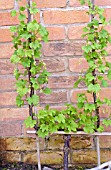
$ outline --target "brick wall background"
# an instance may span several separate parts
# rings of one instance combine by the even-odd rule
[[[40,11],[40,13],[35,18],[39,21],[48,29],[49,33],[49,43],[43,45],[43,58],[47,65],[47,68],[51,75],[49,79],[49,87],[52,88],[53,92],[50,96],[41,96],[41,107],[48,103],[53,107],[55,107],[59,109],[64,107],[64,103],[68,102],[76,104],[76,95],[78,92],[86,90],[84,84],[80,84],[79,89],[73,89],[73,85],[76,80],[81,72],[86,70],[87,64],[85,60],[82,55],[81,46],[84,44],[85,40],[81,38],[82,29],[90,19],[86,13],[87,7],[81,7],[79,0],[35,0]],[[18,3],[14,0],[4,0],[0,2],[0,135],[1,137],[0,144],[2,152],[2,159],[10,161],[15,161],[36,162],[35,145],[35,139],[27,137],[26,131],[25,127],[23,123],[28,114],[28,110],[27,106],[21,108],[17,108],[15,104],[15,100],[16,94],[14,84],[15,86],[15,80],[13,76],[13,70],[14,66],[10,62],[10,58],[13,52],[11,40],[11,34],[8,28],[12,25],[18,24],[18,20],[10,16],[11,9],[18,9]],[[92,139],[89,137],[84,137],[73,137],[71,141],[70,163],[72,164],[85,163],[83,164],[92,163],[96,163],[96,153],[93,148]],[[62,136],[54,136],[47,141],[41,139],[42,163],[57,164],[62,164],[62,153],[63,141]],[[110,137],[101,137],[100,140],[101,145],[102,161],[106,161],[111,159],[111,146]],[[100,6],[105,9],[105,15],[107,19],[111,19],[111,0],[95,0],[96,4]],[[111,98],[111,87],[103,89],[101,95],[106,94]],[[108,59],[111,61],[111,46],[107,49],[109,53]],[[19,4],[20,5],[26,4],[26,0],[22,0]],[[111,32],[111,25],[106,28]],[[101,117],[105,116],[101,111]],[[106,130],[110,131],[110,127]]]

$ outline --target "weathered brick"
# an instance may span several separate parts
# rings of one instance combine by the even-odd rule
[[[90,139],[90,137],[82,136],[71,136],[70,147],[72,149],[80,149],[87,148],[91,148],[92,146]],[[62,135],[51,135],[48,140],[47,149],[53,150],[58,149],[63,149],[64,143],[64,136]]]
[[[100,136],[99,138],[100,144],[100,148],[111,148],[111,137],[109,136]]]
[[[88,67],[88,64],[85,58],[70,58],[69,61],[69,70],[72,72],[85,72]],[[84,63],[84,64],[83,65],[83,63]]]
[[[4,1],[0,1],[0,10],[11,9],[14,7],[14,0],[9,0],[7,4],[7,0],[2,0]]]
[[[0,90],[15,90],[15,78],[13,77],[9,77],[5,76],[7,77],[1,76],[0,79]]]
[[[47,44],[45,43],[43,47],[43,54],[46,56],[71,56],[78,55],[82,55],[82,48],[81,48],[84,43],[80,42],[73,42],[67,43],[69,42],[64,42],[62,43],[47,43]]]
[[[49,95],[45,95],[41,94],[40,99],[41,103],[54,103],[52,104],[57,103],[63,103],[67,102],[67,95],[66,91],[55,91],[57,92],[53,92]]]
[[[8,59],[2,59],[4,60],[0,59],[0,69],[1,67],[0,72],[1,75],[12,74],[14,70],[14,65],[12,64],[11,63]]]
[[[72,136],[71,139],[70,143],[71,149],[77,149],[90,148],[92,147],[92,143],[91,142],[90,137],[86,136]]]
[[[73,10],[63,11],[59,11],[55,10],[57,11],[46,11],[43,13],[44,23],[47,24],[52,24],[50,25],[55,24],[64,24],[79,23],[85,23],[89,21],[89,17],[85,10]]]
[[[13,152],[10,151],[6,152],[0,152],[1,163],[3,164],[7,164],[7,163],[11,162],[15,163],[13,162],[20,162],[21,160],[21,154],[17,152]]]
[[[11,26],[9,25],[14,25],[19,23],[17,16],[15,17],[11,17],[11,13],[9,12],[3,12],[5,13],[0,13],[0,25],[3,26],[9,26],[7,25]]]
[[[28,112],[28,108],[1,108],[0,110],[0,114],[3,116],[0,116],[0,121],[10,121],[23,120],[27,118],[29,114]]]
[[[10,58],[13,53],[14,50],[12,49],[13,45],[12,43],[3,43],[5,44],[0,44],[0,58]]]
[[[74,151],[72,154],[72,163],[76,163],[87,164],[97,164],[97,154],[95,150],[83,150],[85,151],[80,150],[78,151]],[[101,150],[101,163],[109,161],[111,158],[111,151],[109,150]]]
[[[47,149],[53,150],[58,149],[63,149],[64,143],[63,135],[52,135],[48,138],[47,145]]]
[[[11,33],[9,29],[0,29],[0,42],[10,42],[12,40]]]
[[[70,26],[68,30],[68,38],[71,39],[83,39],[82,36],[83,32],[84,34],[83,29],[85,26],[71,26],[73,27]]]
[[[62,59],[56,59],[48,60],[49,59],[43,61],[46,63],[47,70],[50,72],[63,72],[65,69],[65,64],[66,60]]]
[[[57,153],[57,151],[53,152],[49,151],[50,152],[41,152],[40,156],[41,160],[41,164],[48,164],[46,165],[54,164],[54,165],[58,164],[62,164],[63,160],[63,153],[58,151]],[[36,154],[38,154],[36,152],[32,152],[30,153],[24,154],[24,159],[22,160],[26,163],[37,163],[37,158]]]
[[[1,101],[0,99],[0,105],[3,106],[11,105],[15,105],[16,98],[17,94],[14,92],[2,92],[1,94],[0,92],[0,97]]]
[[[21,123],[16,122],[14,121],[15,122],[10,122],[0,123],[0,136],[18,136],[22,135],[22,128]]]
[[[61,40],[65,39],[65,28],[63,27],[47,27],[47,29],[49,33],[49,38],[48,36],[49,40]]]
[[[37,147],[36,149],[37,145],[36,147],[36,140],[35,138],[21,137],[9,137],[7,138],[1,138],[0,140],[1,146],[0,150],[3,151],[9,151],[7,150],[14,151],[36,151]],[[45,139],[40,138],[39,140],[40,148],[41,149],[43,150],[45,147]]]
[[[49,81],[48,86],[51,88],[57,89],[56,88],[58,89],[59,88],[73,88],[74,84],[78,79],[80,77],[76,76],[52,76],[54,77],[49,77]],[[84,87],[85,86],[83,82],[82,81],[79,85],[79,87]]]

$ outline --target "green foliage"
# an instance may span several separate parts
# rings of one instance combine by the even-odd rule
[[[86,116],[86,120],[85,120],[87,124],[88,125],[94,129],[94,127],[93,127],[97,120],[99,120],[99,110],[100,106],[104,105],[108,105],[108,107],[111,103],[111,100],[107,99],[109,98],[101,99],[100,100],[100,96],[101,90],[104,90],[104,87],[108,87],[108,79],[111,80],[111,63],[107,62],[107,58],[108,52],[107,54],[106,48],[110,42],[111,45],[111,37],[109,33],[106,29],[105,27],[110,24],[110,21],[106,21],[106,19],[103,14],[104,13],[104,9],[102,9],[96,5],[92,4],[91,0],[80,0],[80,3],[83,5],[87,3],[89,7],[89,11],[87,13],[91,16],[91,20],[83,30],[86,33],[82,35],[86,38],[86,44],[82,48],[84,56],[87,61],[89,66],[84,76],[82,76],[75,82],[74,87],[78,88],[79,83],[84,82],[87,88],[87,95],[83,94],[78,94],[77,105],[78,109],[82,109],[82,114]],[[106,125],[110,125],[111,120],[110,119],[106,120],[106,118],[102,123]],[[92,104],[88,99],[88,94],[92,96],[94,101]],[[104,128],[100,126],[98,129],[95,125],[95,129],[95,130],[102,131],[103,129]],[[87,115],[91,114],[90,120],[88,120]],[[93,119],[94,112],[96,116],[95,120],[93,120]],[[87,131],[85,126],[84,130]],[[105,74],[106,75],[108,76],[106,78]],[[90,123],[87,122],[88,121],[90,121]]]
[[[87,13],[91,16],[91,20],[83,30],[86,33],[82,35],[84,36],[86,40],[86,44],[82,48],[84,52],[83,54],[85,59],[87,60],[89,66],[84,76],[82,76],[75,82],[74,87],[77,88],[80,83],[84,83],[87,88],[86,95],[85,93],[79,94],[78,93],[77,99],[77,103],[76,107],[75,107],[71,105],[67,105],[67,108],[60,111],[58,111],[54,109],[49,109],[40,110],[38,115],[39,125],[38,135],[42,137],[44,137],[56,131],[61,130],[65,131],[66,132],[75,132],[81,129],[88,133],[93,133],[94,131],[98,131],[100,132],[104,130],[103,126],[97,125],[97,123],[99,120],[99,108],[103,105],[108,105],[108,107],[111,103],[111,100],[107,99],[108,98],[102,99],[100,99],[100,94],[101,90],[105,87],[108,87],[108,79],[111,80],[111,63],[107,62],[107,58],[108,52],[107,54],[106,48],[109,43],[111,43],[111,37],[107,30],[104,28],[110,23],[108,22],[107,22],[103,14],[104,10],[95,5],[91,3],[91,0],[79,0],[82,5],[88,4],[89,8],[88,12]],[[104,119],[101,124],[107,125],[105,126],[111,125],[111,120],[110,118],[108,119]],[[92,96],[93,101],[90,101],[88,97],[89,95]]]
[[[45,64],[41,58],[41,53],[42,43],[40,42],[47,42],[48,40],[48,33],[46,29],[34,19],[35,20],[29,21],[29,19],[25,13],[26,9],[28,12],[28,16],[35,15],[40,11],[36,8],[36,3],[32,2],[32,4],[30,8],[29,5],[23,6],[20,7],[18,13],[19,25],[10,27],[10,31],[14,34],[12,35],[13,41],[12,39],[13,44],[14,52],[10,60],[15,66],[14,75],[16,79],[16,87],[18,95],[17,95],[16,99],[16,103],[18,107],[20,107],[26,104],[28,104],[30,109],[29,110],[30,117],[28,117],[25,121],[27,127],[32,127],[36,124],[36,120],[33,120],[33,115],[34,115],[33,111],[33,107],[39,105],[39,93],[50,94],[51,90],[45,85],[48,83],[48,78],[49,74],[46,69],[46,65]],[[17,15],[17,13],[14,9],[11,13],[12,18],[13,17]],[[37,94],[35,94],[35,91],[37,91]]]
[[[88,4],[89,8],[87,13],[91,16],[91,20],[83,30],[85,34],[82,35],[86,40],[86,44],[82,48],[84,52],[83,54],[89,66],[84,76],[82,76],[75,82],[74,87],[77,88],[80,83],[84,83],[87,88],[86,93],[78,94],[77,99],[77,104],[75,107],[71,104],[67,104],[66,109],[59,111],[55,109],[51,109],[47,106],[37,114],[38,122],[38,128],[37,132],[40,137],[44,137],[59,130],[62,130],[66,132],[76,132],[81,129],[88,133],[92,133],[95,131],[100,131],[100,132],[104,130],[103,126],[96,126],[99,119],[99,109],[103,104],[110,106],[111,102],[108,98],[100,99],[100,93],[103,87],[108,87],[108,79],[111,80],[111,63],[107,61],[107,56],[108,54],[106,50],[107,45],[111,42],[111,36],[105,28],[110,22],[106,21],[106,20],[103,14],[104,10],[95,5],[91,3],[91,0],[79,0],[82,5]],[[39,12],[36,8],[36,4],[32,2],[32,7],[27,6],[25,7],[20,7],[19,14],[18,18],[19,18],[20,23],[18,26],[14,26],[9,29],[13,32],[13,42],[15,51],[11,58],[11,62],[15,64],[16,68],[14,72],[15,77],[17,81],[16,84],[18,95],[16,99],[16,102],[19,107],[23,106],[26,102],[29,106],[29,108],[39,105],[39,96],[34,93],[34,91],[41,92],[46,94],[50,94],[51,90],[45,86],[43,88],[43,85],[48,83],[48,78],[49,74],[46,69],[46,67],[40,57],[41,55],[41,47],[42,49],[41,41],[48,42],[48,33],[46,29],[40,24],[35,20],[28,22],[28,24],[26,20],[27,18],[24,12],[27,8],[30,14],[34,15]],[[33,120],[33,116],[36,113],[32,113],[25,121],[27,127],[34,127],[36,123],[36,120]],[[109,117],[109,119],[105,119],[101,122],[106,126],[111,125],[111,121]],[[93,101],[89,101],[88,95],[92,95]],[[16,11],[12,11],[11,15],[16,17]],[[16,66],[22,65],[23,69],[21,70]],[[108,77],[104,77],[105,74]]]

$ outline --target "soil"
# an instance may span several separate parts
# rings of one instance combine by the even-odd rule
[[[0,166],[0,170],[38,170],[37,165],[27,164],[19,162],[20,163],[9,163],[5,165]],[[42,170],[63,170],[63,168],[53,168],[45,166],[44,167],[43,165]],[[75,167],[71,168],[70,166],[69,170],[82,170],[87,169],[80,166],[79,166],[77,167],[73,168]]]

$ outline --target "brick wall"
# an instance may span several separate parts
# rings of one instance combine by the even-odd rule
[[[84,91],[85,89],[84,85],[80,84],[79,90],[77,89],[73,89],[73,84],[77,79],[81,71],[85,71],[87,67],[87,63],[83,57],[81,47],[84,44],[85,40],[81,38],[82,29],[90,19],[86,13],[88,7],[81,7],[79,0],[34,0],[37,4],[38,8],[40,8],[40,14],[36,16],[36,19],[42,23],[48,29],[49,33],[49,40],[50,40],[48,44],[43,44],[43,56],[45,63],[46,61],[48,71],[52,73],[49,79],[49,87],[52,88],[53,92],[50,96],[41,95],[41,105],[43,106],[47,103],[54,107],[59,109],[63,107],[66,102],[72,103],[76,104],[76,94],[80,91]],[[2,154],[2,158],[10,160],[10,158],[14,158],[10,161],[23,161],[27,162],[29,159],[36,162],[35,155],[34,157],[35,152],[34,139],[27,137],[25,127],[23,123],[28,114],[28,110],[27,106],[22,108],[18,109],[15,104],[15,100],[16,94],[14,84],[15,86],[15,80],[13,76],[13,70],[14,66],[10,63],[9,59],[13,52],[11,40],[11,34],[8,28],[12,25],[18,24],[18,20],[10,16],[11,9],[18,9],[18,3],[14,0],[4,0],[0,2],[0,130],[1,142]],[[94,154],[92,143],[90,143],[90,138],[72,138],[72,147],[70,155],[70,163],[95,163],[96,159],[96,153]],[[62,138],[54,137],[48,141],[48,143],[43,140],[42,147],[42,157],[47,157],[47,154],[49,154],[52,161],[50,164],[57,164],[57,162],[53,162],[55,157],[59,157],[58,165],[62,163],[62,151],[63,143]],[[109,137],[101,138],[101,143],[102,161],[110,160],[111,156],[111,146]],[[111,0],[95,0],[97,5],[99,5],[105,8],[105,15],[107,19],[111,19]],[[106,94],[111,98],[111,87],[103,89],[101,95]],[[27,139],[32,141],[33,153],[34,154],[30,155],[31,148],[28,145]],[[111,52],[111,46],[108,47],[109,56],[108,60],[111,60],[110,56]],[[26,3],[26,0],[22,0],[19,5]],[[111,27],[109,26],[107,28],[111,33]],[[3,154],[5,150],[8,150],[7,154]],[[22,151],[22,144],[24,144],[24,148]],[[20,146],[16,145],[14,149],[15,142]],[[89,156],[91,151],[93,156]],[[103,156],[105,151],[107,156]],[[80,145],[75,146],[78,142]],[[9,145],[12,143],[13,147]],[[46,162],[43,161],[43,163],[47,163],[47,159]],[[77,141],[75,144],[74,141]],[[104,115],[101,113],[103,117]]]

